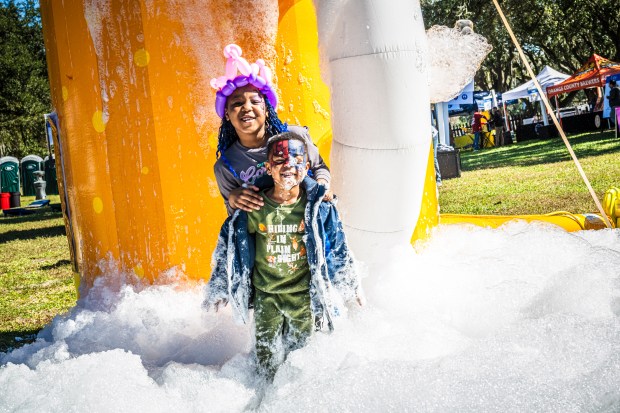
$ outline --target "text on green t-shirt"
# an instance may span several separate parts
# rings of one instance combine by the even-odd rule
[[[264,191],[260,193],[264,200],[264,205],[260,210],[248,212],[248,231],[255,234],[256,242],[256,252],[255,263],[252,280],[255,288],[268,293],[291,293],[309,290],[310,274],[303,237],[305,230],[304,215],[307,198],[303,190],[297,202],[290,205],[280,205],[269,198]]]

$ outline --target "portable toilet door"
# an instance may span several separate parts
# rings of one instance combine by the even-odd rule
[[[9,155],[4,157],[0,158],[0,192],[5,193],[11,193],[20,192],[19,163],[18,159]]]
[[[23,188],[23,196],[32,196],[36,195],[34,183],[36,179],[35,172],[37,171],[41,171],[43,166],[43,159],[36,155],[29,155],[21,159],[20,163],[21,165],[20,169],[21,173],[21,180]]]
[[[56,171],[55,161],[55,157],[52,155],[51,161],[49,156],[46,156],[43,161],[44,167],[46,186],[46,192],[49,196],[51,194],[55,195],[59,194]]]

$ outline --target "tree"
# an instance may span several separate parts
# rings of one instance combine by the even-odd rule
[[[617,10],[619,0],[504,0],[499,2],[534,71],[538,72],[546,65],[570,74],[577,70],[594,52],[615,61],[620,61],[620,14]],[[530,79],[526,71],[492,1],[488,0],[422,0],[421,4],[427,27],[438,24],[451,27],[457,19],[469,19],[473,21],[476,32],[486,37],[493,48],[475,79],[477,86],[482,89],[494,89],[498,91],[506,91]]]
[[[0,156],[9,155],[20,158],[28,154],[43,154],[47,152],[43,114],[51,111],[51,105],[44,46],[39,10],[34,0],[28,0],[17,3],[13,0],[5,0],[0,3]]]

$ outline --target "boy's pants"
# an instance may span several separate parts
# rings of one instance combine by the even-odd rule
[[[254,314],[256,329],[256,349],[259,371],[272,379],[281,361],[274,358],[279,349],[283,347],[285,357],[289,352],[304,346],[313,329],[313,319],[310,306],[310,298],[308,290],[296,293],[278,294],[266,293],[256,289],[254,299]]]

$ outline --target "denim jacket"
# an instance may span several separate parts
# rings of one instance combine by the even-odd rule
[[[334,203],[322,201],[326,189],[307,176],[300,185],[306,190],[307,201],[304,218],[305,226],[304,238],[311,277],[309,289],[313,316],[326,319],[331,330],[333,328],[331,320],[337,313],[337,304],[355,298],[360,282],[354,259],[348,247],[345,235]],[[206,297],[203,304],[208,310],[217,300],[224,299],[231,303],[234,317],[240,323],[249,323],[249,311],[252,289],[251,283],[255,256],[255,236],[247,231],[248,217],[246,211],[238,210],[227,219],[222,226],[212,261],[212,274],[206,289]]]

